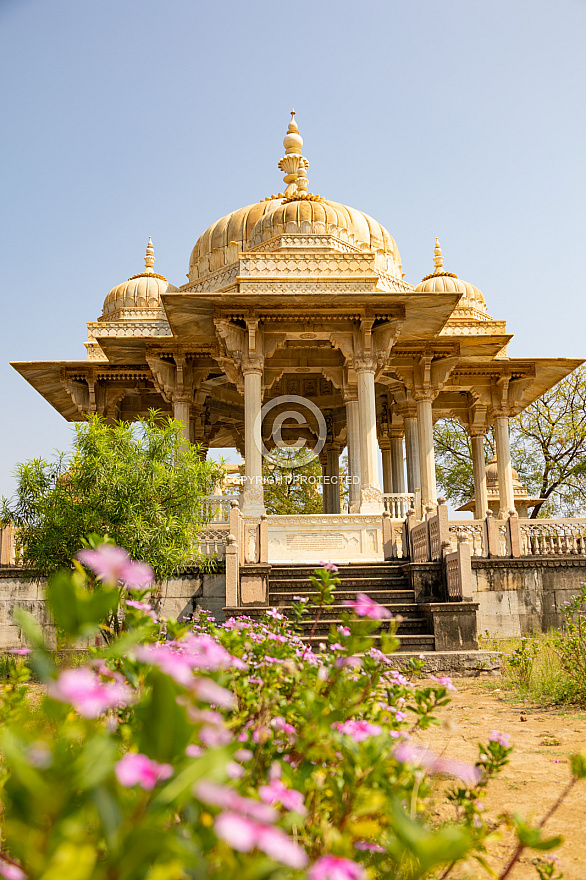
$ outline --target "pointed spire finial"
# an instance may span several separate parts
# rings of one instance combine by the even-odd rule
[[[149,238],[146,250],[145,263],[145,268],[147,272],[153,272],[155,260],[154,254],[154,250],[151,237],[149,235]]]
[[[440,272],[443,268],[443,257],[441,247],[437,236],[435,241],[434,256],[434,264],[436,272]]]
[[[286,185],[285,198],[293,198],[299,190],[305,193],[307,189],[307,180],[305,171],[309,164],[301,154],[303,143],[295,118],[295,110],[292,108],[290,121],[283,143],[285,150],[285,156],[280,160],[278,165],[279,169],[285,172],[283,180]]]

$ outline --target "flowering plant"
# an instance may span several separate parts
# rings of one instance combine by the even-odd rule
[[[145,569],[122,555],[97,549],[98,557],[85,553],[81,560],[99,576],[91,595],[108,599],[89,603],[81,588],[82,569],[62,575],[48,586],[47,601],[67,640],[97,632],[112,611],[125,616],[125,626],[103,647],[89,649],[87,663],[77,668],[58,669],[36,623],[22,611],[19,619],[33,650],[17,657],[14,677],[0,699],[2,833],[0,877],[36,880],[64,877],[74,880],[213,880],[235,876],[319,880],[446,877],[463,858],[475,855],[482,863],[490,832],[481,809],[487,786],[505,764],[511,750],[505,734],[493,731],[473,764],[431,752],[418,742],[419,731],[437,722],[436,709],[447,704],[453,685],[447,678],[415,683],[393,663],[395,623],[378,635],[384,615],[369,598],[342,615],[342,625],[331,627],[328,649],[317,653],[299,638],[279,609],[269,609],[258,622],[244,616],[219,625],[205,612],[192,621],[158,620],[149,603]],[[428,797],[438,776],[448,779],[447,802],[455,806],[453,817],[441,821],[428,812]],[[547,850],[559,843],[517,820],[519,846]],[[331,599],[336,583],[334,565],[322,565],[314,577],[320,607]],[[586,762],[575,757],[572,780],[586,774]],[[26,684],[31,669],[42,681],[42,693]],[[424,661],[413,661],[412,671],[419,674]],[[121,577],[127,583],[122,594],[116,584]]]

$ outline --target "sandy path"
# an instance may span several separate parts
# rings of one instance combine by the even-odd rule
[[[419,734],[417,740],[447,755],[475,761],[478,753],[477,742],[488,738],[489,731],[496,729],[509,734],[515,747],[510,763],[499,778],[491,786],[486,801],[487,813],[495,816],[504,811],[518,811],[525,817],[538,821],[559,795],[570,776],[568,755],[586,748],[586,711],[542,709],[520,699],[515,701],[500,688],[499,679],[456,679],[457,692],[453,694],[452,704],[438,713],[448,724]],[[561,860],[566,880],[586,880],[586,780],[577,784],[546,826],[547,836],[561,834],[565,841],[556,853]],[[498,874],[502,871],[514,846],[509,834],[501,841],[492,845],[490,863]],[[536,879],[537,874],[531,862],[535,855],[526,851],[510,876],[513,880]],[[453,878],[486,878],[488,874],[471,863],[467,869],[453,874]]]

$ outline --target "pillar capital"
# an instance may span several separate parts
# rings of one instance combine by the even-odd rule
[[[262,376],[264,367],[263,358],[259,357],[256,358],[246,357],[241,360],[241,367],[243,375],[254,374],[258,374]]]
[[[357,374],[364,373],[369,373],[373,374],[377,371],[378,362],[376,358],[362,355],[354,358],[354,368]]]

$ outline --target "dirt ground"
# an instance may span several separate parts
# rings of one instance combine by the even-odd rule
[[[478,754],[477,741],[486,741],[492,729],[510,734],[514,751],[509,764],[498,779],[491,784],[485,803],[488,815],[496,816],[504,812],[518,812],[526,818],[539,821],[556,799],[570,778],[569,754],[586,748],[586,711],[575,709],[551,710],[513,697],[502,689],[500,679],[496,678],[456,678],[457,692],[452,694],[453,702],[438,713],[445,724],[417,734],[418,741],[448,756],[474,761]],[[546,836],[562,835],[565,841],[555,854],[561,859],[565,880],[586,880],[586,779],[576,785],[545,827]],[[491,845],[491,856],[488,860],[499,876],[514,848],[513,837],[508,833],[503,839]],[[536,854],[526,850],[510,875],[513,880],[534,879],[538,876],[531,862]],[[450,874],[450,878],[487,878],[487,873],[471,862],[465,870]]]

